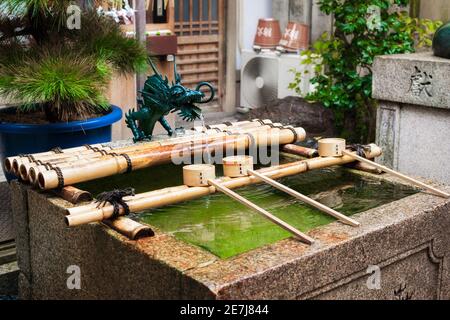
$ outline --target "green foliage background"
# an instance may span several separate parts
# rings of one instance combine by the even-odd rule
[[[322,102],[324,106],[334,109],[336,117],[336,124],[342,136],[350,140],[358,142],[367,142],[374,139],[375,131],[376,103],[372,96],[372,66],[375,56],[389,54],[410,53],[415,51],[415,45],[420,46],[430,45],[433,33],[440,24],[429,20],[411,19],[407,13],[392,9],[394,5],[404,8],[410,0],[319,0],[320,10],[327,14],[333,14],[335,21],[335,30],[333,34],[325,33],[319,40],[315,42],[312,49],[302,53],[303,57],[302,64],[309,65],[315,65],[311,83],[316,87],[315,91],[306,95],[306,100]],[[300,84],[303,72],[296,72],[295,81],[289,86],[300,94]],[[371,20],[370,11],[376,7],[379,11],[378,20]],[[349,126],[349,122],[355,124]]]

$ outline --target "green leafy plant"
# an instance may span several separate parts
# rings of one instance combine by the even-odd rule
[[[96,5],[91,1],[91,5],[83,7],[80,17],[80,28],[68,28],[68,20],[73,12],[67,9],[75,2],[66,0],[0,0],[0,95],[12,101],[20,101],[19,110],[24,112],[41,108],[45,111],[48,120],[53,122],[85,119],[108,111],[110,107],[104,95],[113,74],[138,72],[147,69],[147,50],[136,40],[125,36],[118,25],[110,18],[98,15],[94,9]]]
[[[349,140],[366,142],[373,139],[375,134],[376,102],[372,97],[372,65],[376,56],[388,54],[410,53],[415,51],[414,42],[417,38],[420,45],[429,45],[430,34],[436,26],[430,22],[407,18],[406,14],[393,9],[394,4],[400,9],[408,4],[409,0],[319,0],[318,4],[324,13],[333,15],[335,19],[335,30],[333,34],[324,33],[319,40],[314,43],[311,49],[302,53],[302,65],[314,65],[311,81],[315,88],[313,92],[306,94],[305,98],[312,102],[320,102],[325,106],[333,109],[336,116],[336,124],[342,135]],[[290,89],[294,89],[300,94],[305,95],[301,90],[300,85],[304,72],[295,71],[295,79],[290,85]],[[349,130],[349,122],[354,124]]]
[[[407,32],[410,36],[415,42],[415,47],[418,49],[431,47],[434,35],[437,30],[443,25],[443,21],[435,20],[418,18],[414,18],[410,17],[407,13],[403,12],[404,13],[399,13],[399,19],[403,21],[405,26],[402,30],[402,32]]]

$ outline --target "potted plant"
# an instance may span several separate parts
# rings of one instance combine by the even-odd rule
[[[74,2],[67,0],[0,0],[0,98],[16,102],[13,107],[0,110],[0,145],[2,157],[25,153],[33,153],[48,150],[55,147],[67,148],[80,145],[106,142],[111,140],[111,125],[122,118],[122,111],[117,107],[109,104],[104,94],[114,73],[132,73],[144,71],[147,65],[147,50],[136,40],[125,36],[117,23],[109,17],[97,13],[93,1],[78,10],[69,11]],[[80,23],[69,26],[70,19]]]

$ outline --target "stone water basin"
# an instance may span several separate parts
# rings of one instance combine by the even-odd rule
[[[64,225],[65,210],[70,204],[49,194],[38,192],[18,183],[13,184],[14,211],[19,231],[28,229],[18,241],[22,297],[38,298],[162,299],[401,299],[442,299],[450,297],[448,268],[450,217],[450,201],[423,193],[388,176],[377,176],[338,167],[306,173],[280,180],[285,184],[359,221],[362,227],[356,228],[347,226],[265,185],[251,186],[236,191],[316,239],[312,246],[305,245],[251,211],[220,194],[168,207],[148,211],[132,217],[155,228],[156,237],[130,241],[104,225],[98,223],[76,228],[69,228]],[[181,184],[181,167],[165,166],[83,184],[78,186],[95,194],[108,190],[133,186],[138,193]],[[81,290],[67,290],[67,268],[72,265],[79,266],[82,273]],[[366,285],[375,267],[381,273],[379,290]]]
[[[290,234],[246,207],[236,202],[225,195],[218,193],[214,195],[175,205],[147,211],[135,216],[134,219],[154,227],[178,239],[205,249],[222,259],[226,259],[290,237]],[[416,190],[405,185],[389,183],[382,180],[374,180],[341,167],[333,167],[281,179],[280,182],[348,216],[368,210],[415,194]],[[335,219],[268,185],[263,184],[239,189],[238,193],[302,231],[307,232],[317,227],[334,222]],[[120,176],[78,186],[83,190],[89,191],[95,195],[107,190],[122,189],[131,186],[136,186],[137,192],[179,185],[183,184],[181,167],[169,165],[160,168],[156,178],[153,170],[147,170],[137,173],[130,177]],[[289,162],[288,158],[281,162]]]

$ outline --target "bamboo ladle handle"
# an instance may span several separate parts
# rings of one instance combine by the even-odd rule
[[[404,180],[421,187],[433,193],[438,196],[445,198],[450,198],[450,194],[446,193],[431,186],[422,182],[407,176],[403,174],[388,168],[382,165],[380,165],[372,161],[357,155],[352,152],[347,151],[343,151],[343,154],[351,157],[354,159],[364,163],[369,164],[381,170],[382,171],[390,174]]]
[[[336,218],[342,222],[351,226],[357,227],[361,224],[355,220],[348,217],[320,203],[292,189],[268,177],[253,170],[247,170],[247,172],[263,181],[264,182],[292,196],[318,209],[323,212],[332,216]]]
[[[298,239],[303,242],[310,245],[314,243],[315,240],[303,233],[287,223],[275,216],[253,203],[224,186],[217,182],[213,180],[209,180],[208,183],[215,188],[231,198],[252,209],[260,214],[275,224],[279,226],[294,235]]]

